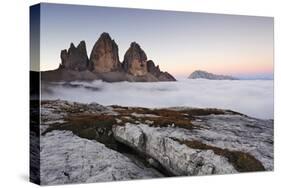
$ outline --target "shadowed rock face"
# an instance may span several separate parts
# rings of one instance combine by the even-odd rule
[[[157,77],[159,77],[159,76],[161,73],[159,66],[160,65],[155,66],[154,62],[152,60],[148,60],[150,61],[147,61],[147,68],[148,72]]]
[[[127,51],[124,57],[123,66],[124,70],[128,73],[135,76],[141,76],[149,74],[156,78],[156,80],[163,81],[176,81],[176,80],[172,75],[167,72],[162,72],[159,67],[159,65],[155,66],[154,62],[151,60],[147,61],[147,57],[145,53],[141,48],[140,45],[135,42],[131,43],[130,47]]]
[[[61,56],[60,54],[61,59],[61,63],[60,68],[74,70],[79,71],[86,70],[88,65],[88,58],[87,54],[85,41],[81,41],[77,47],[76,48],[72,42],[68,50],[65,49],[61,51]]]
[[[112,40],[108,33],[103,33],[95,44],[92,50],[90,57],[89,69],[100,73],[115,71],[119,70],[120,66],[121,67],[119,59],[118,51],[118,47],[114,40]]]
[[[148,70],[147,69],[147,57],[145,53],[141,48],[140,45],[135,42],[132,42],[129,49],[126,52],[124,57],[123,66],[126,72],[127,72],[135,76],[141,76],[147,74]]]

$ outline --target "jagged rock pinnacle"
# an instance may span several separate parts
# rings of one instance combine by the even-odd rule
[[[60,68],[62,68],[80,71],[87,69],[88,63],[88,58],[87,54],[85,41],[81,41],[77,47],[75,47],[73,43],[71,43],[69,48],[67,51],[66,49],[61,51],[61,56],[60,54],[61,59],[61,63]]]
[[[112,40],[109,34],[104,32],[105,33],[102,33],[97,41],[94,46],[91,53],[90,58],[89,65],[89,69],[93,71],[102,73],[105,72],[118,71],[121,66],[119,59],[118,51],[118,47],[114,40]]]
[[[124,57],[123,66],[126,72],[127,72],[135,76],[141,76],[147,74],[147,57],[145,53],[141,48],[140,45],[135,42],[130,43],[130,47],[126,52]]]

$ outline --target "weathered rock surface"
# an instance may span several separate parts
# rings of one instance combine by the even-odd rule
[[[263,120],[249,117],[239,113],[228,110],[187,108],[183,107],[174,108],[152,109],[136,107],[108,106],[102,106],[96,103],[88,104],[75,103],[57,100],[58,101],[42,101],[41,108],[41,148],[40,156],[42,165],[41,170],[41,178],[43,183],[47,184],[52,183],[89,182],[143,178],[167,176],[181,176],[236,173],[240,172],[263,171],[273,170],[273,120]]]
[[[82,113],[94,115],[100,115],[104,114],[111,115],[117,114],[110,109],[95,103],[89,104],[82,104],[57,100],[53,101],[43,102],[41,110],[41,122],[40,129],[42,134],[40,141],[40,183],[43,185],[48,185],[72,183],[111,181],[124,180],[139,179],[163,177],[163,175],[156,170],[150,167],[146,167],[142,162],[138,163],[125,155],[111,149],[107,147],[103,144],[92,139],[85,139],[84,136],[75,136],[72,132],[61,129],[49,131],[43,134],[47,129],[65,123],[65,118],[72,114]],[[101,126],[97,131],[102,134],[104,130]],[[83,119],[81,123],[83,124]]]
[[[125,71],[135,76],[142,76],[148,73],[147,66],[147,57],[145,53],[141,48],[140,45],[135,42],[132,42],[129,49],[126,52],[124,56],[123,66]]]
[[[128,123],[123,127],[116,127],[113,132],[117,140],[125,143],[150,156],[161,164],[169,171],[173,174],[178,176],[187,175],[197,175],[220,174],[233,173],[237,172],[233,166],[228,162],[226,158],[215,154],[212,150],[203,150],[193,149],[186,146],[174,140],[172,136],[177,134],[173,130],[169,130],[152,128],[145,124],[133,125]]]
[[[193,72],[189,75],[189,77],[187,78],[192,79],[197,79],[202,78],[202,79],[219,80],[237,80],[239,79],[231,76],[225,75],[218,75],[204,71],[198,70],[197,70]]]
[[[130,159],[124,155],[108,148],[102,144],[94,140],[84,139],[74,135],[69,131],[53,131],[41,137],[41,150],[40,154],[41,160],[41,184],[48,185],[72,183],[113,181],[122,180],[153,178],[162,177],[162,175],[153,169],[142,166],[136,164]]]
[[[29,149],[30,155],[30,168],[29,172],[30,180],[31,181],[35,183],[40,184],[40,127],[38,126],[40,123],[40,114],[39,107],[40,103],[37,97],[36,98],[35,100],[31,99],[30,102],[30,130],[29,134],[30,140],[30,151]]]
[[[145,82],[168,81],[177,81],[170,73],[160,71],[159,67],[155,68],[154,63],[147,67],[147,57],[145,53],[137,43],[133,42],[125,54],[123,64],[119,61],[118,46],[108,33],[102,33],[101,35],[95,44],[91,52],[90,60],[87,55],[86,46],[85,41],[81,41],[77,48],[71,42],[70,49],[61,51],[61,63],[58,69],[49,71],[42,71],[41,74],[42,81],[52,82],[59,81],[86,81],[101,80],[109,82],[129,81],[130,82]]]
[[[148,60],[147,63],[147,68],[148,72],[157,77],[159,77],[161,73],[159,66],[160,65],[155,66],[154,62],[152,60]]]
[[[85,41],[81,41],[77,47],[76,48],[72,42],[70,46],[70,47],[67,51],[66,49],[61,51],[61,62],[60,69],[66,69],[78,71],[86,70],[88,65],[88,56],[87,54]]]
[[[113,41],[108,33],[102,33],[101,35],[95,44],[93,48],[90,56],[89,69],[99,73],[110,72],[120,70],[121,66],[119,59],[118,48],[118,47],[114,40]]]

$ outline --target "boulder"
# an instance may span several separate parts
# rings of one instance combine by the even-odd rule
[[[184,145],[170,138],[171,132],[164,129],[159,129],[152,128],[147,125],[143,124],[136,125],[128,123],[124,126],[120,127],[116,127],[113,131],[115,138],[121,142],[125,143],[134,148],[138,151],[143,153],[158,161],[169,173],[176,176],[191,175],[205,175],[216,174],[237,173],[234,167],[224,157],[217,155],[211,150],[200,150],[191,148]],[[146,138],[145,140],[142,138]]]

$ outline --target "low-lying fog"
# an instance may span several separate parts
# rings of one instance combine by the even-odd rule
[[[237,80],[233,81],[223,80],[218,81],[210,80],[194,80],[188,79],[183,81],[171,82],[160,82],[144,83],[128,82],[108,83],[100,81],[86,82],[54,83],[50,85],[42,85],[42,99],[59,99],[87,103],[96,102],[103,105],[110,105],[115,104],[125,106],[160,107],[184,106],[195,107],[212,107],[229,109],[255,117],[267,119],[273,119],[273,107],[274,103],[273,94],[273,80]]]

